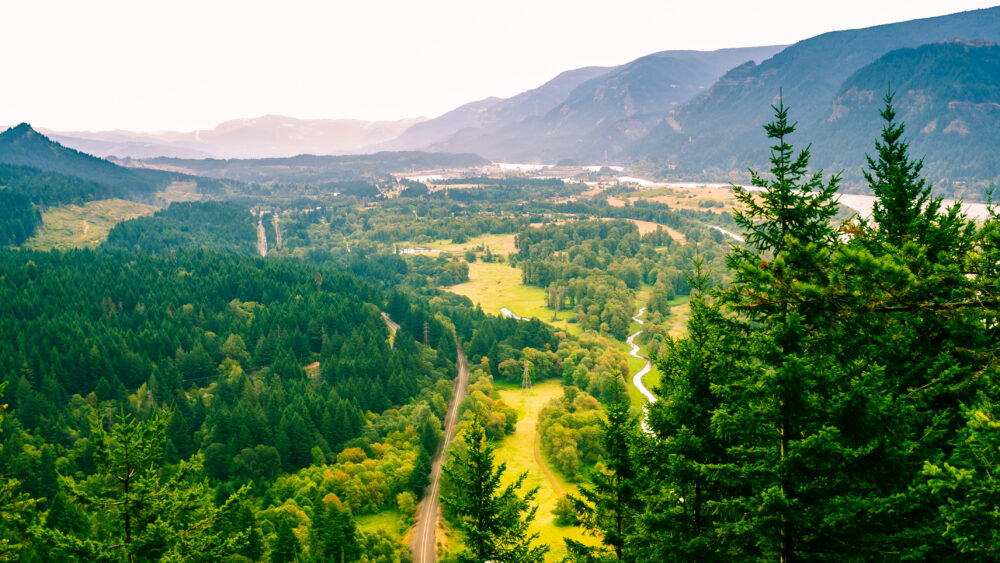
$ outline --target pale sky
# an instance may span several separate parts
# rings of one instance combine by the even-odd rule
[[[275,114],[304,118],[394,119],[438,115],[467,102],[490,96],[506,97],[540,85],[562,71],[587,65],[613,66],[653,52],[670,49],[710,50],[728,47],[787,44],[828,31],[863,27],[986,7],[992,2],[969,0],[779,0],[759,3],[751,0],[554,0],[433,0],[429,1],[337,0],[324,2],[231,0],[0,0],[0,126],[27,121],[38,127],[60,130],[206,130],[227,119]]]

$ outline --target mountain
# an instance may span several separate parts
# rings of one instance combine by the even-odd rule
[[[217,179],[261,183],[282,183],[315,184],[334,182],[377,181],[392,173],[447,168],[465,168],[488,165],[489,161],[475,154],[454,154],[407,151],[351,155],[300,155],[292,157],[257,159],[180,159],[160,157],[141,161],[130,161],[130,165],[148,167],[152,171],[167,171]]]
[[[813,143],[816,164],[830,170],[844,170],[847,178],[860,180],[865,153],[874,154],[874,140],[879,133],[882,122],[877,118],[888,83],[896,92],[894,103],[898,120],[905,122],[912,155],[925,155],[925,172],[935,184],[953,184],[976,179],[995,179],[1000,177],[1000,154],[995,150],[1000,144],[1000,47],[988,42],[952,41],[892,51],[857,71],[844,82],[824,118],[805,131]]]
[[[476,127],[482,120],[487,111],[503,99],[495,97],[491,97],[465,104],[438,117],[412,126],[396,138],[375,147],[382,150],[412,150],[421,148],[453,134],[458,131],[470,127]]]
[[[645,135],[653,125],[669,121],[669,114],[676,106],[690,99],[709,86],[729,68],[749,60],[766,58],[781,50],[780,46],[728,49],[708,52],[692,51],[667,51],[656,53],[610,69],[591,69],[592,77],[579,83],[558,103],[543,113],[528,115],[518,120],[497,120],[485,126],[463,130],[428,147],[432,150],[454,151],[465,150],[502,160],[555,160],[566,157],[593,159],[603,157],[606,151],[615,156],[633,139]]]
[[[466,104],[431,120],[413,126],[399,137],[379,147],[388,150],[417,149],[434,145],[453,135],[465,130],[482,130],[510,125],[530,117],[543,115],[561,103],[581,83],[604,74],[611,69],[604,67],[585,67],[563,72],[539,87],[505,99],[492,97]]]
[[[268,115],[257,118],[240,119],[224,122],[213,129],[184,132],[133,132],[120,130],[99,132],[48,132],[67,146],[102,156],[145,158],[160,156],[179,158],[250,158],[285,157],[303,154],[338,154],[359,152],[362,148],[395,138],[424,119],[406,119],[394,121],[367,121],[351,119],[330,119],[306,120],[276,115]]]
[[[767,155],[761,125],[772,118],[771,104],[776,102],[780,93],[791,110],[790,118],[801,125],[794,141],[804,144],[811,140],[807,133],[826,116],[845,81],[855,72],[891,51],[959,38],[1000,41],[1000,7],[853,30],[831,32],[798,42],[760,64],[747,63],[732,69],[706,92],[682,107],[675,114],[675,124],[661,124],[645,138],[637,141],[628,151],[633,159],[658,161],[669,167],[676,167],[676,173],[720,179],[734,178],[749,166],[765,167]]]
[[[0,133],[0,164],[9,164],[76,177],[125,190],[136,195],[149,194],[157,189],[158,185],[157,181],[149,175],[140,173],[61,145],[36,131],[26,122]]]
[[[158,156],[181,158],[207,158],[215,156],[215,152],[207,152],[211,148],[196,143],[174,142],[143,137],[141,133],[135,133],[118,131],[101,133],[78,132],[74,133],[62,133],[41,129],[40,131],[48,135],[52,140],[85,153],[102,157],[137,158],[150,158]]]

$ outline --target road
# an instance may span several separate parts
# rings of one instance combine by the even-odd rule
[[[262,222],[263,212],[261,212],[258,218],[258,224],[257,228],[258,232],[258,251],[262,257],[266,256],[267,252],[267,245],[266,232]]]
[[[392,334],[392,338],[390,340],[390,347],[394,347],[395,336],[400,327],[398,323],[394,322],[386,312],[381,312],[381,315],[384,321],[390,330]]]
[[[455,436],[458,406],[466,394],[469,376],[467,361],[464,351],[459,347],[457,361],[458,373],[454,395],[449,405],[446,416],[444,437],[434,455],[429,486],[425,489],[423,498],[417,506],[416,520],[411,537],[410,546],[414,563],[432,563],[438,560],[436,536],[436,526],[440,513],[440,502],[439,497],[442,459],[448,445]]]
[[[282,235],[279,222],[279,214],[276,210],[272,215],[272,221],[276,236],[275,247],[276,249],[280,249],[283,245],[282,240]]]

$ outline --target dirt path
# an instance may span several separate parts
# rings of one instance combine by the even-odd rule
[[[558,483],[554,475],[544,462],[540,449],[540,432],[536,431],[534,441],[534,455],[536,462],[552,486],[553,490],[560,496],[565,496],[565,491]]]
[[[443,456],[447,446],[454,437],[456,431],[457,413],[458,405],[465,396],[468,385],[469,372],[465,352],[459,347],[457,360],[458,372],[454,395],[449,405],[445,421],[445,434],[435,453],[432,461],[431,482],[425,490],[424,495],[417,507],[415,524],[411,534],[410,546],[414,563],[432,563],[438,560],[436,536],[437,523],[440,516],[440,481]]]

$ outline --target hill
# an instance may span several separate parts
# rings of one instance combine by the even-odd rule
[[[896,92],[894,103],[899,119],[905,121],[913,155],[925,155],[925,171],[936,185],[947,185],[951,191],[961,193],[962,184],[979,179],[994,179],[1000,176],[1000,158],[995,149],[1000,143],[1000,46],[981,42],[954,41],[893,51],[857,71],[845,81],[824,119],[805,131],[813,141],[817,165],[832,170],[844,170],[848,179],[860,179],[865,152],[874,153],[873,141],[881,125],[877,118],[888,83]]]
[[[628,152],[632,158],[658,161],[684,175],[693,176],[710,176],[717,179],[738,178],[747,166],[761,167],[767,155],[761,148],[764,137],[759,127],[769,119],[772,105],[781,91],[786,104],[792,108],[791,118],[800,123],[803,133],[827,115],[844,82],[854,73],[890,51],[960,38],[1000,41],[1000,7],[853,30],[831,32],[798,42],[760,64],[747,63],[732,69],[706,92],[676,111],[676,126],[661,124],[645,138],[636,142]]]
[[[127,191],[135,196],[148,196],[158,188],[158,181],[154,176],[144,175],[90,155],[65,147],[32,129],[26,122],[0,133],[0,164],[8,164],[33,168],[45,172],[52,172],[84,179]]]
[[[647,56],[598,74],[599,69],[575,76],[597,75],[581,82],[568,93],[565,98],[542,114],[529,115],[519,120],[498,120],[486,126],[464,130],[428,147],[434,150],[450,151],[467,150],[493,158],[511,161],[555,160],[567,157],[594,159],[618,154],[631,140],[646,135],[652,126],[669,120],[669,112],[707,88],[728,69],[747,60],[767,58],[782,47],[757,47],[710,51],[664,51]]]
[[[182,173],[248,182],[314,183],[376,178],[390,173],[438,168],[461,168],[489,164],[487,160],[472,154],[447,154],[410,151],[406,152],[381,152],[373,154],[331,156],[302,155],[286,158],[248,159],[190,159],[156,158],[142,161],[142,165]]]
[[[213,129],[193,131],[137,132],[119,130],[94,132],[50,132],[54,139],[76,149],[106,157],[150,158],[159,156],[179,158],[250,158],[285,157],[303,154],[335,154],[360,152],[362,148],[393,139],[415,124],[421,122],[423,118],[388,121],[368,121],[352,119],[299,119],[278,115],[266,115],[261,117],[240,119],[223,122]]]

